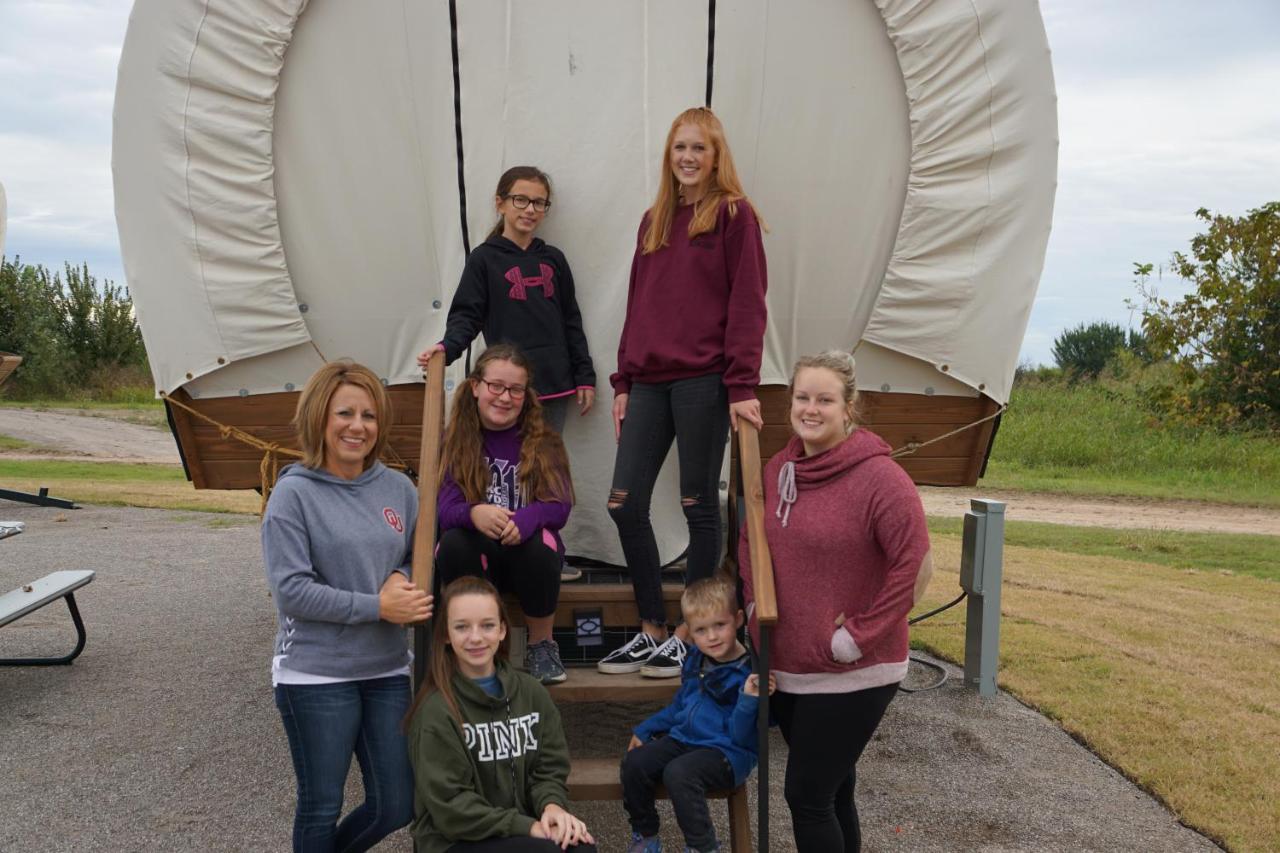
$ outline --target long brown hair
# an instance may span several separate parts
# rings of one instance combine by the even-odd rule
[[[378,429],[374,445],[363,461],[366,470],[379,458],[389,438],[392,418],[391,403],[382,382],[371,369],[349,360],[340,360],[325,364],[310,377],[299,397],[292,424],[297,433],[304,456],[301,464],[312,469],[324,468],[324,432],[328,422],[330,401],[340,386],[351,385],[363,389],[372,400]]]
[[[451,713],[461,726],[463,720],[453,685],[453,679],[458,671],[456,656],[448,640],[449,606],[454,599],[467,595],[482,595],[491,597],[496,602],[500,623],[508,628],[508,635],[500,643],[494,659],[505,661],[509,659],[509,623],[504,604],[496,588],[484,578],[466,575],[455,580],[445,587],[434,620],[429,665],[423,681],[404,720],[406,730],[421,705],[433,691],[440,693]]]
[[[467,379],[455,390],[443,448],[443,458],[448,461],[441,469],[442,480],[446,469],[461,489],[468,502],[485,503],[490,474],[484,453],[483,428],[473,388],[484,379],[486,366],[496,361],[507,361],[526,372],[528,389],[517,421],[522,444],[518,466],[519,489],[524,502],[543,500],[574,503],[574,496],[566,451],[560,436],[545,425],[540,404],[532,388],[532,368],[526,356],[512,344],[495,344],[481,353]]]
[[[655,201],[648,211],[648,227],[644,235],[642,254],[650,254],[668,245],[670,227],[680,200],[680,186],[671,168],[671,150],[675,135],[680,126],[688,124],[702,128],[712,148],[714,158],[712,172],[705,195],[696,204],[688,233],[691,238],[714,230],[721,204],[727,201],[730,217],[737,216],[737,202],[744,202],[757,214],[762,230],[768,230],[743,189],[721,122],[709,108],[698,107],[686,110],[677,116],[670,127],[662,153],[659,175],[659,187]]]
[[[495,193],[495,201],[499,204],[511,190],[517,180],[525,180],[538,182],[542,184],[546,190],[548,202],[551,200],[552,191],[550,179],[546,173],[534,166],[516,166],[508,169],[500,177]],[[487,236],[489,238],[501,236],[504,230],[504,218],[500,216],[498,220]]]

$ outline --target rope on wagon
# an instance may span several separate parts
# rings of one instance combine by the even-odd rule
[[[909,442],[901,447],[893,450],[890,455],[892,459],[913,454],[923,448],[946,439],[999,417],[1008,407],[1007,403],[1001,405],[994,413],[957,428],[946,433],[922,442]]]
[[[271,490],[278,477],[281,455],[301,460],[305,455],[300,451],[261,439],[246,431],[221,422],[162,392],[161,397],[169,403],[191,414],[217,429],[223,439],[234,439],[264,452],[259,467],[261,500],[259,515],[264,513]],[[383,450],[395,460],[385,464],[390,468],[408,473],[416,478],[416,473],[400,453],[388,442]]]
[[[277,479],[279,468],[279,457],[282,455],[300,459],[304,456],[302,452],[283,446],[276,442],[269,442],[237,427],[222,423],[167,394],[160,394],[166,402],[183,410],[217,429],[223,439],[233,439],[262,451],[263,455],[259,468],[262,500],[260,505],[259,514],[264,513],[271,489]]]
[[[246,431],[221,422],[162,392],[161,397],[167,402],[191,414],[217,429],[223,439],[234,439],[264,452],[259,466],[261,499],[259,515],[264,513],[271,490],[278,477],[281,455],[301,460],[305,455],[300,451],[261,439]],[[386,466],[416,476],[408,462],[388,443],[385,447],[385,452],[395,459]]]

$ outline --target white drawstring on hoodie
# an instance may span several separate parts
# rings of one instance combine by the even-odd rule
[[[787,527],[790,511],[797,498],[795,479],[795,461],[788,461],[783,464],[778,477],[778,484],[779,502],[774,515],[780,519],[783,527]]]

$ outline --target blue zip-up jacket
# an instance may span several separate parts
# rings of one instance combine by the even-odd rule
[[[680,689],[670,704],[638,725],[633,733],[644,743],[664,733],[684,744],[718,749],[726,756],[734,771],[735,785],[741,785],[757,763],[756,722],[758,698],[744,693],[742,688],[751,670],[748,656],[703,670],[704,655],[694,647],[688,656],[682,669]]]

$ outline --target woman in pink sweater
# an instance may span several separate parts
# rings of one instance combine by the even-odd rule
[[[890,447],[873,432],[857,429],[854,360],[848,352],[830,351],[798,360],[791,381],[791,422],[795,435],[765,468],[766,532],[773,560],[779,616],[773,639],[773,667],[779,686],[772,703],[789,751],[784,793],[792,814],[795,839],[800,853],[860,850],[860,830],[853,798],[856,762],[882,718],[908,668],[907,615],[932,570],[922,503],[910,478],[889,456]],[[746,602],[754,610],[749,546],[744,532],[739,550]],[[758,640],[758,627],[752,619],[751,631]]]

